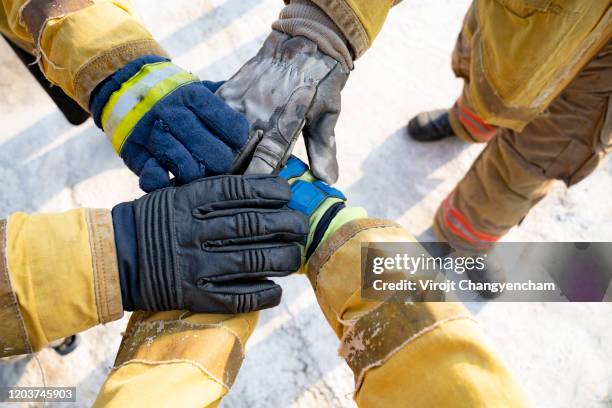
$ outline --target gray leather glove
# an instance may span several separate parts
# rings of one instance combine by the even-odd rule
[[[251,125],[249,139],[236,158],[233,168],[233,173],[275,173],[286,163],[301,130],[303,133],[311,169],[315,176],[331,184],[338,180],[338,169],[334,128],[340,114],[341,92],[348,78],[349,71],[346,65],[321,52],[316,43],[303,36],[292,36],[273,30],[256,56],[249,61],[216,92],[234,109],[246,115]]]
[[[242,313],[276,306],[280,301],[282,291],[280,286],[265,278],[287,276],[300,268],[301,251],[297,243],[304,243],[308,228],[308,220],[304,215],[287,207],[292,194],[287,181],[275,176],[254,175],[250,176],[221,176],[202,179],[181,187],[171,187],[147,195],[133,202],[119,205],[113,211],[123,301],[125,309],[153,311],[185,309],[195,312],[226,313]]]

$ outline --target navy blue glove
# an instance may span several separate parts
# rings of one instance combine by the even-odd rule
[[[301,251],[297,244],[303,243],[308,232],[308,218],[301,213],[286,207],[292,195],[288,183],[279,177],[260,175],[245,176],[228,175],[200,179],[185,186],[167,188],[148,194],[134,202],[118,204],[112,211],[123,305],[125,310],[155,311],[185,309],[195,312],[220,313],[243,313],[275,306],[281,301],[282,288],[268,278],[282,277],[293,273],[300,267]]]
[[[237,154],[248,138],[249,125],[245,116],[232,109],[214,93],[222,83],[203,81],[164,58],[156,56],[144,56],[130,63],[108,78],[93,91],[90,101],[90,108],[96,124],[105,131],[114,147],[129,168],[140,177],[140,187],[147,192],[170,186],[169,172],[174,175],[177,184],[184,184],[202,177],[228,173]]]

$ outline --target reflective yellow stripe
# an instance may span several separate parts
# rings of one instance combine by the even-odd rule
[[[181,86],[198,81],[197,77],[190,73],[179,68],[170,62],[162,62],[144,65],[140,71],[123,84],[120,89],[112,94],[102,113],[102,119],[103,127],[115,150],[120,153],[125,141],[140,119],[159,101],[167,95]]]
[[[120,88],[112,94],[105,106],[102,113],[102,122],[105,129],[108,125],[109,119],[119,100],[130,90],[145,77],[168,66],[171,63],[165,62],[157,62],[159,63],[146,64],[135,74],[128,81],[124,82]]]

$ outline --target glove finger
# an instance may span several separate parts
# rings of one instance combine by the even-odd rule
[[[203,80],[205,81],[201,81],[202,85],[203,85],[209,90],[213,93],[214,93],[227,81],[213,81]]]
[[[134,143],[126,142],[123,147],[121,151],[120,155],[123,160],[128,168],[137,175],[140,175],[147,161],[153,157],[151,155],[144,146]]]
[[[241,148],[232,165],[231,169],[230,174],[244,174],[253,157],[254,152],[261,140],[263,136],[263,129],[256,129],[251,132],[245,145]]]
[[[341,111],[341,93],[348,79],[348,74],[341,64],[337,64],[327,78],[320,83],[314,102],[309,112],[304,130],[304,134],[307,151],[312,172],[318,178],[330,184],[336,183],[339,174],[336,154],[335,127]]]
[[[228,145],[227,145],[209,130],[190,109],[178,108],[171,112],[171,120],[166,121],[167,125],[172,133],[195,159],[206,167],[207,175],[211,175],[224,174],[228,173],[234,160],[234,153]]]
[[[256,281],[239,281],[227,283],[216,283],[208,282],[200,288],[206,291],[206,295],[195,301],[202,304],[188,306],[193,312],[207,313],[220,313],[229,314],[245,313],[269,308],[279,305],[282,295],[282,287],[269,280],[260,280]]]
[[[139,184],[141,189],[147,193],[170,186],[169,185],[169,176],[167,170],[163,169],[154,158],[150,158],[145,164],[140,175]]]
[[[297,244],[277,243],[279,244],[254,244],[229,248],[217,248],[203,247],[202,250],[206,252],[206,274],[204,278],[212,282],[226,282],[238,279],[252,279],[287,276],[297,271],[301,264],[301,250]]]
[[[265,134],[255,149],[249,164],[243,174],[273,174],[283,167],[291,153],[297,138],[288,143],[284,138],[274,131]]]
[[[315,95],[316,89],[312,86],[304,86],[293,91],[289,99],[280,111],[280,115],[275,119],[271,118],[272,121],[276,120],[276,126],[266,131],[254,152],[251,162],[247,168],[245,174],[267,173],[273,173],[280,169],[285,163],[290,155],[301,131],[306,121],[306,115]]]
[[[222,247],[232,245],[245,245],[253,243],[270,242],[299,242],[303,243],[309,231],[308,218],[300,212],[287,209],[273,210],[252,210],[246,209],[228,215],[224,217],[218,216],[203,221],[200,229],[201,233],[200,240],[206,247]]]
[[[321,116],[314,122],[307,125],[303,131],[307,153],[311,170],[315,177],[331,185],[337,181],[339,176],[339,168],[336,156],[336,148],[335,127],[340,113],[326,113]]]
[[[155,122],[151,133],[147,143],[147,148],[160,165],[173,174],[179,183],[185,184],[190,182],[203,176],[205,172],[204,166],[195,160],[188,150],[174,137],[174,135],[168,132],[166,124],[161,120]]]
[[[219,216],[214,212],[222,210],[250,208],[280,208],[286,205],[291,199],[291,190],[287,181],[279,177],[258,175],[252,176],[225,175],[200,179],[176,191],[177,197],[184,200],[191,206],[193,216],[200,219],[204,219]]]
[[[201,92],[195,93],[199,90],[195,88],[188,91],[195,95],[186,95],[185,101],[187,101],[189,107],[211,132],[226,144],[235,150],[239,149],[246,143],[249,133],[250,126],[245,116],[233,109],[219,97],[212,93],[202,86],[206,91],[205,95]]]

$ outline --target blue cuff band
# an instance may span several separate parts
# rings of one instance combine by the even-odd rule
[[[291,155],[284,168],[279,172],[279,176],[287,180],[292,179],[290,178],[298,177],[305,173],[308,169],[307,165],[293,155]]]
[[[292,196],[288,206],[290,208],[301,212],[310,217],[327,198],[337,198],[346,201],[345,196],[338,190],[327,185],[322,182],[318,181],[314,183],[310,183],[302,180],[298,180],[291,185]]]
[[[298,180],[291,186],[292,196],[288,206],[290,208],[301,212],[310,217],[319,206],[326,198],[325,193],[317,188],[313,184],[300,180]]]
[[[316,187],[325,192],[326,195],[332,197],[338,198],[344,201],[348,200],[347,199],[345,195],[339,190],[335,188],[330,186],[322,181],[318,180],[313,183]]]

